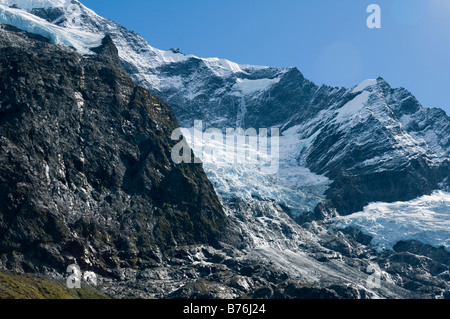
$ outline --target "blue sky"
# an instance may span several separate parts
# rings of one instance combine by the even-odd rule
[[[382,76],[394,87],[404,87],[411,91],[425,107],[441,107],[450,115],[450,0],[263,0],[108,0],[80,0],[87,6],[101,15],[109,18],[140,34],[154,47],[161,49],[178,48],[185,53],[205,57],[221,57],[238,63],[284,67],[295,66],[309,79],[318,84],[352,87],[366,79]],[[374,3],[381,7],[382,29],[369,29],[365,23],[369,15],[366,11],[367,6]]]

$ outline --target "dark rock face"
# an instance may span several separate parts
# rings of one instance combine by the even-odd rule
[[[200,165],[175,165],[171,160],[171,148],[176,142],[170,139],[171,133],[178,125],[173,113],[167,105],[133,82],[123,70],[115,47],[108,36],[92,57],[83,57],[71,50],[51,44],[39,37],[23,33],[10,27],[1,27],[0,34],[0,268],[26,272],[64,271],[69,264],[76,262],[86,270],[90,269],[104,276],[115,276],[116,269],[148,267],[160,261],[162,252],[176,245],[206,244],[216,246],[223,242],[235,243],[240,239],[231,228],[213,188]]]
[[[445,294],[450,290],[450,253],[444,248],[437,248],[415,241],[403,241],[396,244],[393,252],[384,252],[380,257],[380,263],[386,271],[392,275],[399,285],[409,290],[425,295],[425,294],[434,295],[441,298],[445,298]]]
[[[64,11],[60,8],[35,8],[30,11],[34,14],[49,22],[53,22],[62,20],[61,22],[65,21],[64,15]]]
[[[347,259],[347,263],[360,264],[364,264],[368,261],[377,263],[384,274],[380,277],[383,283],[388,282],[392,283],[409,291],[411,294],[410,298],[444,299],[450,289],[450,254],[444,247],[438,248],[416,241],[402,241],[397,243],[392,250],[375,251],[370,245],[372,238],[353,228],[346,228],[348,229],[330,231],[325,235],[321,236],[323,246],[340,253]]]
[[[177,123],[170,108],[143,88],[136,86],[124,72],[111,39],[108,35],[92,57],[83,57],[71,50],[48,43],[46,39],[3,25],[0,30],[0,203],[0,269],[20,273],[36,273],[61,278],[69,264],[77,263],[83,271],[91,270],[99,275],[99,290],[112,297],[179,298],[360,298],[345,287],[337,284],[330,288],[315,286],[291,279],[288,274],[260,260],[254,261],[239,250],[245,241],[225,214],[212,186],[199,165],[175,165],[171,160],[171,147],[176,143],[169,138]]]

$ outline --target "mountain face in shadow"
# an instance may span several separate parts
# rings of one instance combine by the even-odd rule
[[[215,246],[222,242],[232,242],[236,239],[214,190],[200,165],[175,165],[171,159],[171,149],[175,142],[170,139],[172,131],[178,127],[176,119],[168,106],[132,81],[122,68],[116,49],[110,37],[105,38],[94,56],[84,57],[70,49],[47,43],[44,39],[7,26],[0,28],[0,99],[1,103],[0,114],[0,248],[2,263],[27,271],[64,270],[67,265],[75,262],[100,273],[110,272],[124,264],[145,265],[154,263],[163,250],[179,245],[205,244]]]

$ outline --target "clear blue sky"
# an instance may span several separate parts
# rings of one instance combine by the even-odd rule
[[[140,34],[154,47],[161,49],[180,48],[182,52],[203,57],[216,57],[225,58],[238,63],[284,67],[295,66],[309,79],[318,84],[352,87],[365,79],[383,76],[393,87],[404,87],[411,91],[425,107],[441,107],[450,115],[450,0],[221,0],[80,0],[87,6],[101,15],[109,18]],[[367,16],[366,8],[371,2],[381,6],[382,29],[369,29],[366,24]]]

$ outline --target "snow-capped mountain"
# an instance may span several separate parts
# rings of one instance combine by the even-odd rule
[[[2,0],[0,3],[0,20],[2,24],[12,25],[28,32],[38,34],[50,39],[52,41],[64,45],[73,47],[79,52],[83,54],[94,54],[90,49],[101,45],[101,41],[104,35],[96,33],[87,32],[73,28],[69,29],[60,27],[50,22],[48,22],[28,12],[18,8],[17,5],[7,6],[10,1]],[[52,3],[49,1],[14,1],[14,4],[19,2],[20,8],[32,9],[35,6],[42,6],[49,7]],[[60,2],[56,4],[64,4],[65,0]]]
[[[368,256],[373,253],[360,247],[358,241],[350,243],[337,229],[351,226],[377,239],[377,227],[370,224],[371,212],[378,210],[371,203],[390,202],[375,219],[379,226],[396,219],[397,205],[421,206],[414,199],[423,196],[424,201],[436,190],[444,190],[450,187],[450,120],[443,110],[423,108],[408,90],[392,88],[383,78],[368,80],[352,88],[318,86],[308,80],[295,68],[280,68],[237,64],[227,60],[186,55],[175,49],[166,51],[154,48],[137,34],[108,19],[101,17],[75,0],[0,0],[0,22],[49,38],[52,42],[72,47],[83,55],[92,55],[106,33],[112,37],[126,70],[133,80],[165,101],[173,110],[180,125],[188,132],[194,125],[194,120],[201,120],[207,128],[280,128],[279,171],[275,174],[264,174],[255,163],[224,164],[216,159],[227,155],[219,152],[204,160],[204,169],[215,188],[229,217],[234,221],[247,241],[250,255],[272,261],[280,268],[290,269],[306,282],[326,281],[326,277],[364,282],[366,269],[356,267],[349,261],[341,262],[342,258]],[[402,294],[396,286],[403,279],[395,280],[385,275],[390,287],[378,292],[383,297]],[[405,231],[403,236],[395,237],[395,241],[421,239],[420,235],[410,236]],[[421,217],[429,221],[429,215],[415,213],[415,223],[421,224]],[[354,219],[329,218],[356,213]],[[445,210],[442,205],[430,204],[431,209]],[[406,221],[409,208],[405,208],[400,215]],[[390,242],[382,247],[392,250],[396,243]],[[432,221],[419,231],[432,230]],[[425,242],[432,245],[443,244],[430,241]],[[194,138],[190,143],[202,143]],[[331,222],[330,232],[325,225]],[[303,269],[316,269],[313,273]]]
[[[368,80],[351,89],[318,86],[304,78],[296,68],[283,69],[279,68],[241,65],[229,61],[214,58],[206,59],[183,54],[176,50],[163,51],[153,48],[140,36],[107,19],[100,17],[77,1],[30,1],[2,0],[5,5],[17,5],[44,19],[47,23],[21,10],[3,8],[0,22],[13,24],[28,31],[48,36],[47,31],[43,31],[35,26],[52,26],[57,36],[50,37],[53,41],[64,44],[71,43],[83,53],[98,40],[99,35],[110,34],[119,50],[119,54],[128,72],[137,83],[147,88],[171,105],[181,126],[188,128],[194,126],[194,120],[202,120],[207,128],[261,128],[280,127],[285,134],[297,136],[296,146],[289,144],[289,150],[283,150],[284,158],[294,159],[294,167],[302,167],[331,180],[331,186],[327,191],[328,207],[344,214],[360,211],[367,204],[374,201],[410,200],[438,189],[438,185],[448,184],[450,140],[450,120],[443,110],[423,108],[415,98],[406,89],[393,89],[382,79]],[[83,46],[78,43],[80,33],[96,34]],[[377,189],[382,180],[391,187],[388,192]],[[10,15],[16,15],[23,19],[32,21],[31,25],[14,20]],[[217,188],[228,187],[219,181]],[[59,36],[60,30],[67,31],[63,36]],[[283,187],[290,183],[281,182],[279,186]],[[297,190],[303,185],[294,185]],[[395,177],[389,173],[395,171]]]

